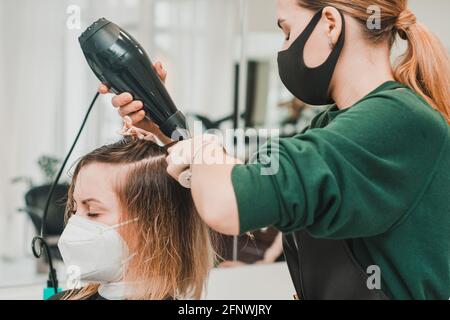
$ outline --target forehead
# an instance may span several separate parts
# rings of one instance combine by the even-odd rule
[[[297,12],[301,10],[301,8],[298,4],[298,0],[277,0],[277,14],[279,19],[287,19],[291,16]]]
[[[298,7],[298,1],[296,0],[277,0],[277,9],[280,10],[288,10],[293,8]]]
[[[96,198],[100,200],[109,198],[115,195],[115,189],[120,178],[123,176],[124,168],[120,166],[100,163],[93,163],[82,167],[77,177],[74,192],[75,199],[83,200],[90,198]]]

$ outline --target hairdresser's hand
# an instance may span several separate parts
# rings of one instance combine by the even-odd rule
[[[179,180],[180,175],[187,170],[193,165],[214,164],[222,164],[225,160],[226,154],[219,137],[211,134],[197,135],[192,139],[181,141],[168,149],[168,156],[166,160],[168,164],[167,171],[171,176],[177,180]]]
[[[141,109],[143,109],[143,103],[140,101],[133,101],[133,96],[129,93],[123,93],[113,97],[112,102],[113,106],[118,109],[119,114],[122,118],[129,117],[132,121],[132,125],[154,134],[165,144],[168,144],[172,142],[171,139],[164,135],[156,124],[147,118],[145,116],[145,112]],[[167,73],[160,62],[154,64],[155,71],[164,83],[167,77]],[[102,83],[98,91],[102,94],[106,94],[110,92],[108,87]]]

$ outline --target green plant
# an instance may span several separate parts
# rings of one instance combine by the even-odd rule
[[[38,164],[45,179],[46,183],[51,183],[55,177],[58,169],[58,165],[60,164],[60,160],[54,157],[43,155],[38,160]]]

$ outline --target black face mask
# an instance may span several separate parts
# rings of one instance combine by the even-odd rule
[[[325,105],[334,103],[329,94],[330,83],[339,58],[345,42],[345,23],[344,16],[340,13],[342,17],[342,30],[337,43],[326,61],[320,66],[313,68],[306,66],[304,59],[304,50],[307,42],[320,20],[322,15],[321,9],[313,18],[305,29],[286,51],[279,52],[278,59],[279,74],[282,81],[288,90],[296,97],[306,103],[312,105]]]

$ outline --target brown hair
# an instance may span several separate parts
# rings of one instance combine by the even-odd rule
[[[397,34],[409,43],[406,51],[400,58],[394,69],[394,75],[396,80],[406,85],[415,91],[433,107],[441,113],[450,124],[450,61],[448,51],[437,37],[433,34],[422,24],[416,21],[416,17],[408,8],[408,0],[374,0],[369,2],[362,0],[297,0],[299,5],[305,8],[317,11],[327,6],[331,6],[336,8],[360,22],[368,39],[374,42],[388,41],[391,47],[396,39]],[[371,14],[368,10],[369,4],[379,7],[381,11],[381,28],[370,29],[366,27]]]
[[[133,284],[129,299],[159,300],[178,297],[199,299],[201,295],[207,275],[214,262],[214,254],[211,244],[210,231],[197,214],[190,191],[180,186],[178,182],[171,178],[166,172],[165,149],[151,142],[130,138],[126,138],[120,142],[102,147],[81,158],[74,171],[71,185],[69,189],[66,216],[70,216],[73,211],[73,194],[78,174],[83,167],[92,163],[101,163],[124,166],[128,166],[126,177],[122,177],[116,187],[116,192],[123,210],[122,221],[138,218],[137,222],[121,227],[120,233],[129,247],[129,252],[137,254],[130,262],[124,275],[124,280]],[[67,294],[66,299],[85,299],[97,292],[98,285],[91,284],[78,291]]]

